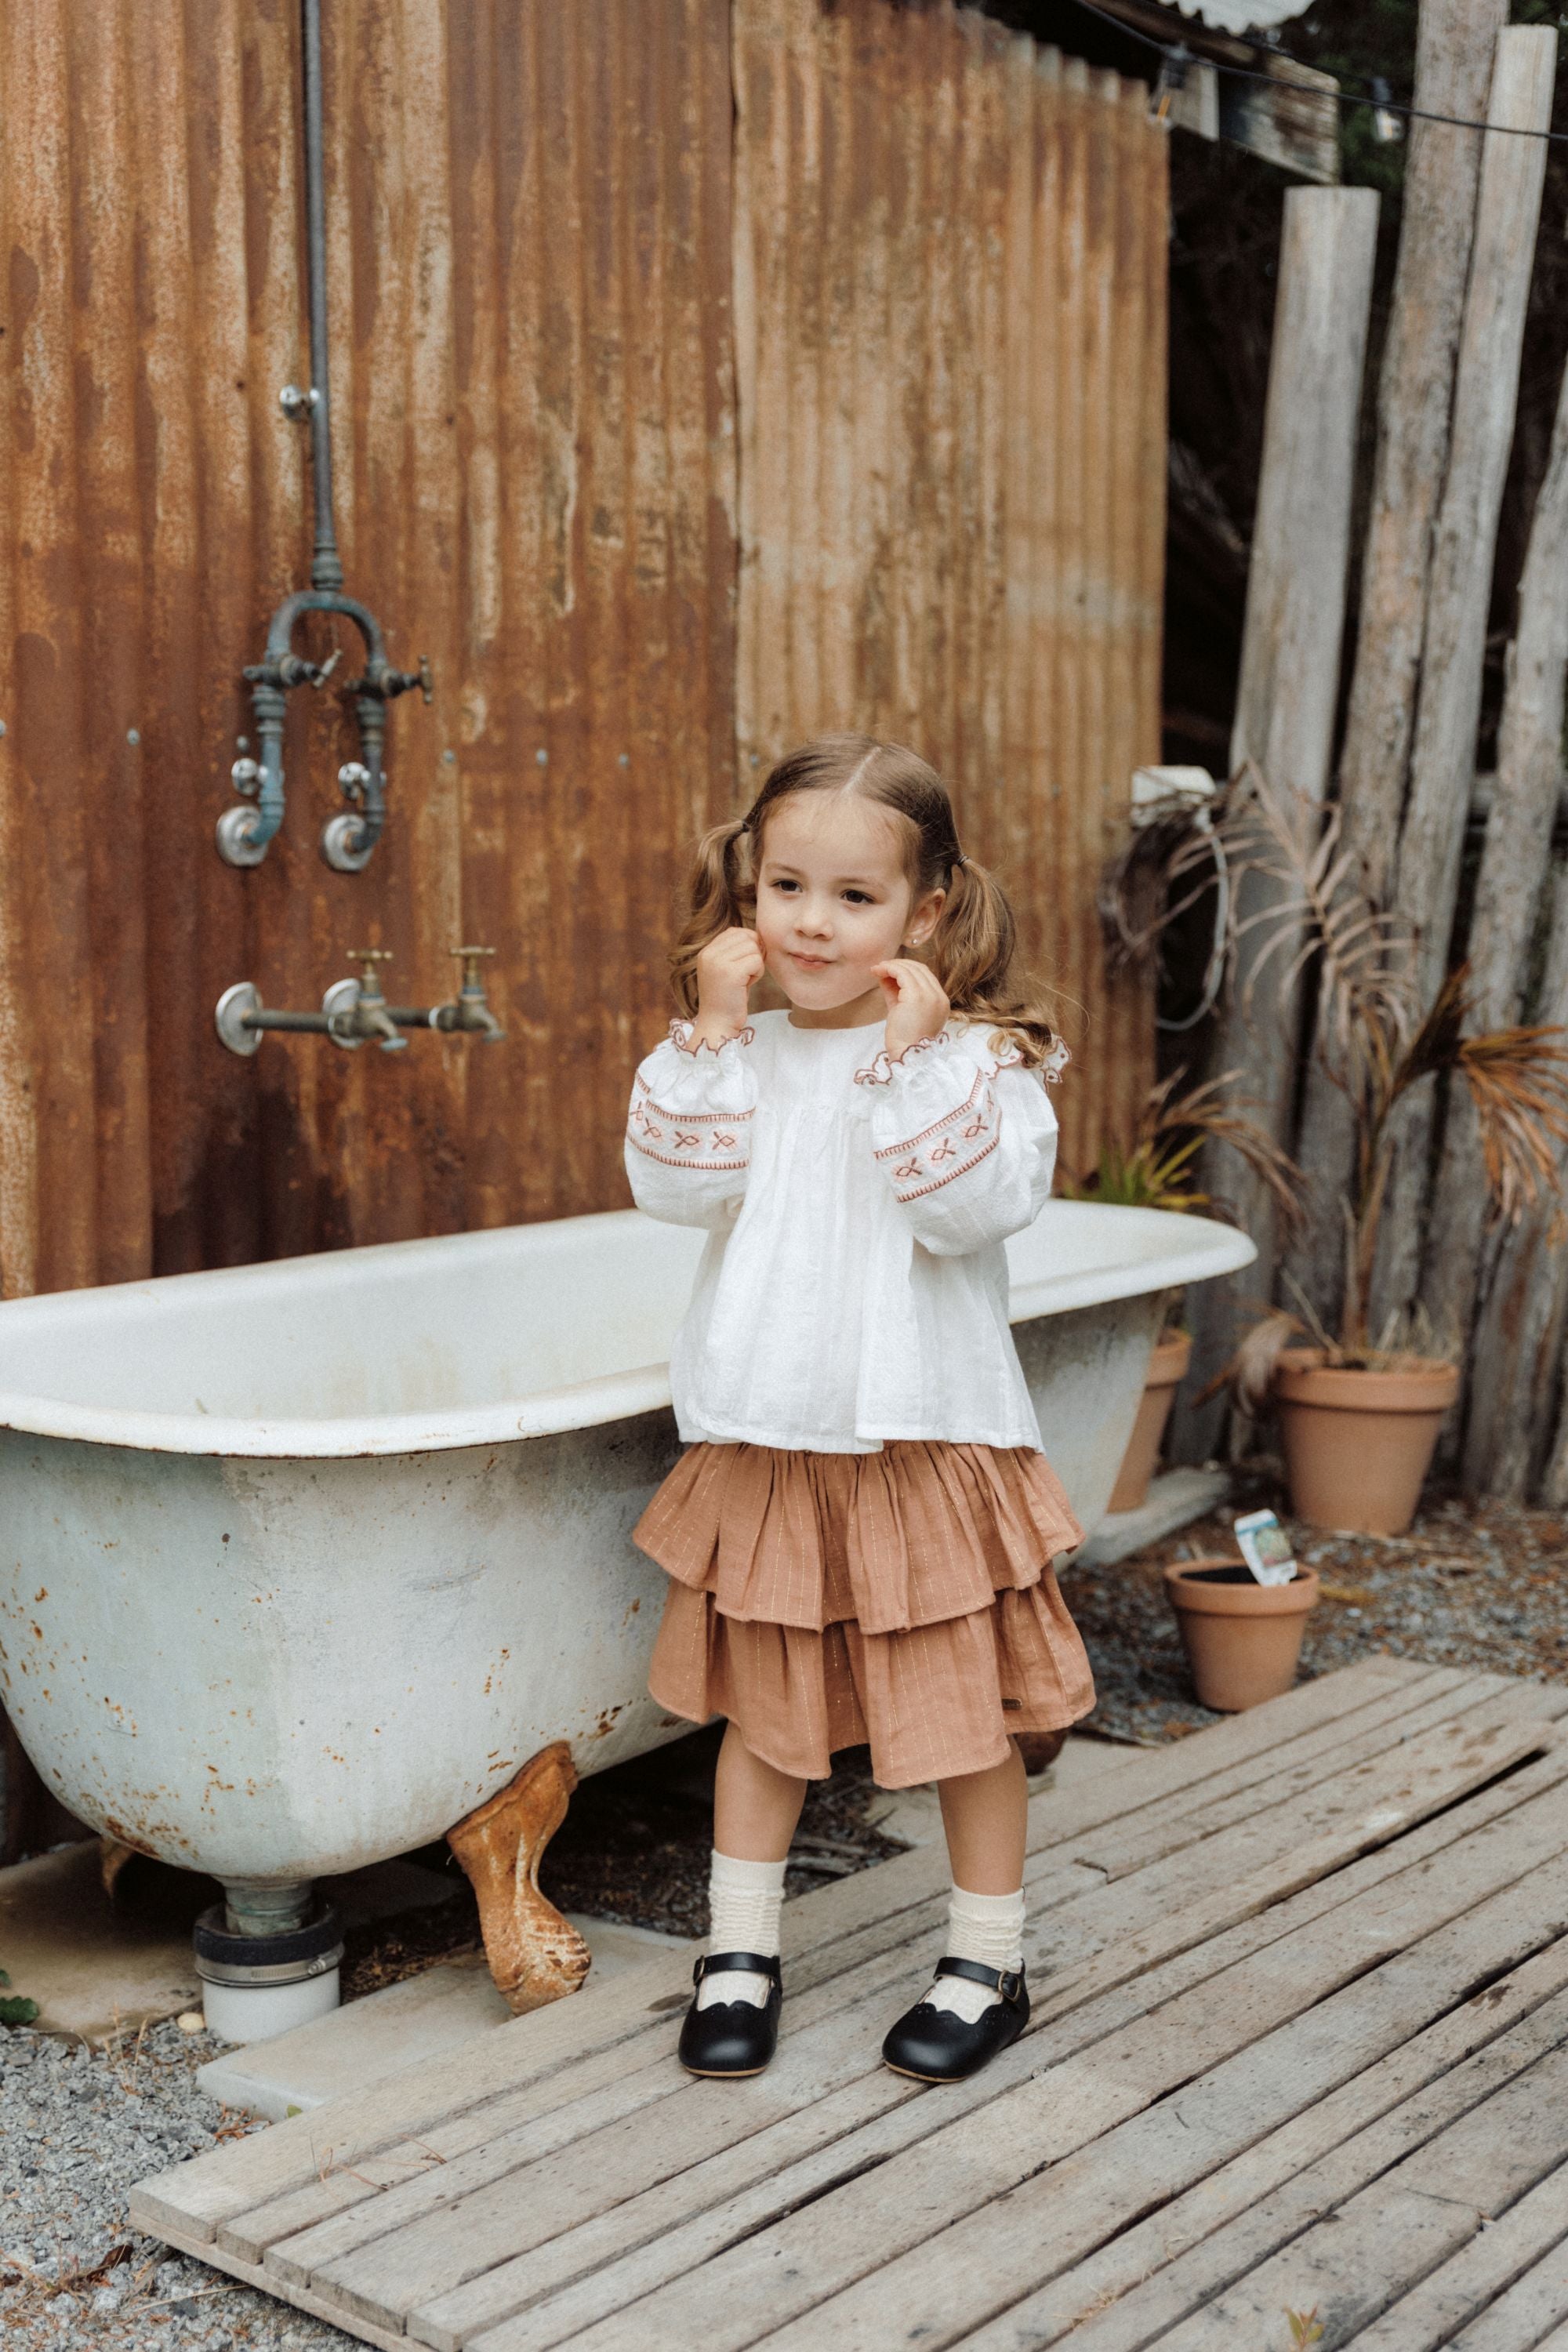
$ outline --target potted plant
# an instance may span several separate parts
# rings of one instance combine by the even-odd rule
[[[1243,938],[1254,935],[1244,1011],[1270,963],[1279,973],[1282,1018],[1305,971],[1317,972],[1316,1055],[1350,1105],[1357,1150],[1345,1221],[1344,1292],[1336,1328],[1327,1328],[1298,1286],[1286,1279],[1299,1311],[1272,1310],[1249,1333],[1205,1395],[1228,1383],[1246,1412],[1278,1409],[1294,1515],[1314,1524],[1381,1534],[1399,1534],[1412,1521],[1443,1418],[1459,1392],[1458,1354],[1426,1327],[1419,1311],[1371,1330],[1371,1295],[1399,1112],[1413,1090],[1445,1075],[1465,1086],[1474,1105],[1493,1211],[1507,1218],[1557,1181],[1554,1145],[1568,1139],[1568,1056],[1559,1030],[1537,1024],[1470,1034],[1467,968],[1454,971],[1423,1015],[1409,933],[1375,905],[1340,839],[1340,815],[1279,793],[1249,763],[1226,788],[1212,830],[1190,826],[1163,857],[1166,885],[1177,883],[1216,856],[1227,876],[1222,920],[1232,966]],[[1253,911],[1240,916],[1250,877]]]
[[[1258,1582],[1244,1559],[1207,1558],[1166,1567],[1164,1576],[1199,1703],[1218,1712],[1241,1712],[1287,1692],[1295,1682],[1307,1615],[1319,1598],[1319,1580],[1312,1571],[1298,1568],[1291,1581],[1279,1585]]]
[[[1234,1148],[1273,1192],[1289,1223],[1298,1217],[1300,1172],[1276,1143],[1227,1097],[1235,1071],[1177,1094],[1186,1073],[1177,1068],[1149,1091],[1130,1148],[1109,1140],[1089,1177],[1063,1187],[1066,1197],[1183,1213],[1230,1214],[1226,1202],[1196,1189],[1193,1163],[1205,1143],[1219,1139]],[[1113,1514],[1136,1509],[1145,1501],[1178,1387],[1189,1367],[1193,1341],[1179,1321],[1181,1294],[1167,1300],[1164,1321],[1152,1351],[1142,1399],[1108,1507]]]

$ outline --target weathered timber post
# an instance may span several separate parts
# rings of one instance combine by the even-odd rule
[[[1361,578],[1357,641],[1339,778],[1345,847],[1363,860],[1373,898],[1386,905],[1406,783],[1426,627],[1433,530],[1447,460],[1456,356],[1464,310],[1481,152],[1479,135],[1448,123],[1418,118],[1412,121],[1392,310],[1379,376],[1376,455]],[[1298,1154],[1315,1179],[1303,1232],[1288,1255],[1287,1265],[1331,1327],[1342,1304],[1344,1255],[1343,1202],[1354,1161],[1353,1129],[1345,1098],[1314,1057],[1307,1067]],[[1421,0],[1414,102],[1426,114],[1476,120],[1487,106],[1497,36],[1508,20],[1508,0]]]
[[[1497,769],[1469,930],[1471,1035],[1525,1019],[1525,992],[1531,943],[1550,882],[1551,839],[1560,795],[1568,656],[1568,374],[1564,370],[1547,468],[1537,499],[1520,583],[1516,634],[1509,650]],[[1487,1216],[1487,1185],[1473,1106],[1467,1087],[1452,1084],[1422,1274],[1422,1295],[1436,1321],[1466,1333],[1475,1307]],[[1511,1433],[1498,1421],[1498,1400],[1512,1393],[1521,1361],[1490,1315],[1478,1324],[1472,1359],[1471,1433],[1463,1453],[1467,1478],[1489,1490],[1500,1477],[1516,1495],[1525,1489],[1531,1423],[1543,1443],[1542,1386],[1525,1387],[1515,1401],[1524,1429]],[[1506,1288],[1519,1277],[1527,1228],[1539,1252],[1552,1213],[1549,1206],[1543,1222],[1530,1214],[1502,1243],[1494,1279]],[[1546,1010],[1542,1020],[1563,1020],[1562,1010]]]
[[[1558,1365],[1568,1304],[1568,1256],[1563,1246],[1561,1200],[1546,1196],[1503,1232],[1495,1251],[1485,1298],[1476,1321],[1470,1361],[1470,1404],[1461,1468],[1466,1487],[1521,1501],[1529,1498],[1549,1449],[1559,1408]],[[1552,883],[1552,926],[1538,1017],[1547,1023],[1568,1024],[1568,871],[1559,870]],[[1546,1469],[1547,1501],[1568,1501],[1568,1412],[1563,1412],[1554,1463]],[[1558,1171],[1568,1173],[1568,1150],[1558,1150]],[[1558,666],[1558,697],[1561,709],[1562,667]]]
[[[1520,363],[1546,157],[1544,139],[1517,134],[1550,128],[1557,37],[1549,26],[1511,26],[1499,35],[1484,144],[1469,276],[1457,373],[1449,461],[1436,526],[1426,634],[1407,803],[1400,836],[1394,907],[1415,934],[1416,976],[1424,1006],[1435,999],[1447,969],[1468,810],[1473,784],[1488,614],[1499,518],[1516,411]],[[1392,1122],[1394,1149],[1372,1296],[1372,1329],[1415,1299],[1427,1198],[1433,1103],[1430,1087],[1407,1095]]]
[[[1379,198],[1372,189],[1293,188],[1286,198],[1260,485],[1250,565],[1231,769],[1251,760],[1274,783],[1315,805],[1324,797],[1329,778],[1346,593],[1356,436],[1375,252]],[[1250,1115],[1282,1141],[1289,1139],[1300,1025],[1270,981],[1249,1011],[1241,999],[1258,945],[1244,952],[1221,1030],[1215,1069],[1242,1071],[1237,1089],[1255,1104]],[[1268,1190],[1230,1155],[1217,1164],[1211,1148],[1205,1181],[1226,1196],[1259,1248],[1259,1263],[1244,1287],[1269,1286],[1277,1255],[1276,1213]],[[1194,1390],[1223,1361],[1231,1343],[1239,1298],[1230,1283],[1213,1283],[1195,1293],[1189,1310],[1194,1339]],[[1174,1442],[1188,1458],[1212,1452],[1223,1404],[1184,1412]],[[1243,917],[1263,905],[1260,880],[1237,909]]]

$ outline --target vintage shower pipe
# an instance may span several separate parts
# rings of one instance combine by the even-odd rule
[[[338,614],[354,624],[364,644],[364,669],[345,689],[354,699],[362,756],[341,766],[337,781],[351,809],[331,817],[322,830],[321,847],[327,863],[340,872],[358,872],[367,864],[384,826],[385,785],[383,758],[387,703],[417,685],[428,704],[434,697],[428,658],[422,656],[416,672],[404,672],[389,665],[380,625],[365,606],[344,595],[333,514],[323,184],[320,0],[301,0],[308,275],[311,382],[308,391],[287,385],[279,395],[286,415],[310,426],[315,520],[310,587],[288,596],[271,618],[263,661],[243,671],[251,691],[261,759],[251,758],[244,739],[230,777],[246,799],[226,810],[216,824],[219,855],[233,866],[259,865],[282,821],[286,801],[282,748],[287,693],[300,683],[320,689],[340,656],[317,666],[292,653],[293,629],[305,613],[315,611]]]
[[[433,1007],[404,1007],[388,1004],[376,966],[392,961],[390,950],[351,950],[351,959],[362,964],[361,977],[340,980],[326,989],[320,1013],[267,1009],[254,982],[241,982],[226,990],[216,1009],[216,1027],[221,1042],[237,1055],[254,1055],[267,1030],[324,1034],[337,1045],[350,1051],[374,1040],[385,1051],[405,1050],[408,1042],[400,1030],[426,1028],[447,1034],[478,1034],[487,1042],[502,1042],[506,1033],[490,1011],[479,972],[480,960],[495,953],[492,948],[467,944],[449,950],[464,963],[461,985],[455,998]]]

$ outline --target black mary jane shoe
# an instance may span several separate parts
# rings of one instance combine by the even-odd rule
[[[881,2047],[884,2063],[895,2072],[929,2083],[955,2083],[972,2075],[1020,2036],[1031,2013],[1024,1968],[1005,1972],[965,1958],[943,1958],[935,1970],[936,1977],[958,1977],[979,1982],[1000,1992],[1001,2000],[986,2008],[973,2023],[922,2000],[897,2021]]]
[[[700,1958],[693,1969],[693,1982],[700,1987],[707,1975],[721,1972],[751,1972],[771,1979],[768,1999],[762,2009],[744,2000],[717,2001],[700,2010],[694,2000],[683,2021],[679,2045],[679,2062],[692,2074],[707,2077],[741,2077],[762,2073],[774,2054],[782,2000],[782,1976],[779,1958],[739,1952],[725,1952]]]

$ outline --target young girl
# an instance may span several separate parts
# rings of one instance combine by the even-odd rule
[[[705,2076],[755,2074],[773,2054],[782,1995],[779,1926],[785,1862],[809,1779],[828,1776],[835,1749],[867,1741],[879,1786],[937,1782],[953,1880],[944,1954],[931,1989],[888,2032],[885,2062],[921,2080],[958,2081],[1016,2039],[1029,2017],[1022,1953],[1027,1784],[1012,1733],[1065,1727],[1094,1705],[1089,1664],[1049,1566],[1083,1534],[1047,1462],[1010,1331],[1004,1237],[1030,1224],[1049,1192],[1058,1124],[1045,1088],[1068,1058],[1040,1008],[1007,991],[1016,927],[1002,890],[961,851],[947,792],[910,751],[855,735],[813,741],[776,766],[747,814],[705,835],[671,971],[687,1013],[636,1074],[625,1154],[636,1201],[647,1213],[710,1232],[670,1369],[683,1454],[640,1518],[634,1538],[671,1577],[649,1680],[659,1704],[693,1722],[728,1718],[717,1770],[710,1946],[679,2038],[682,2063]],[[748,992],[767,972],[790,1003],[748,1020]]]

